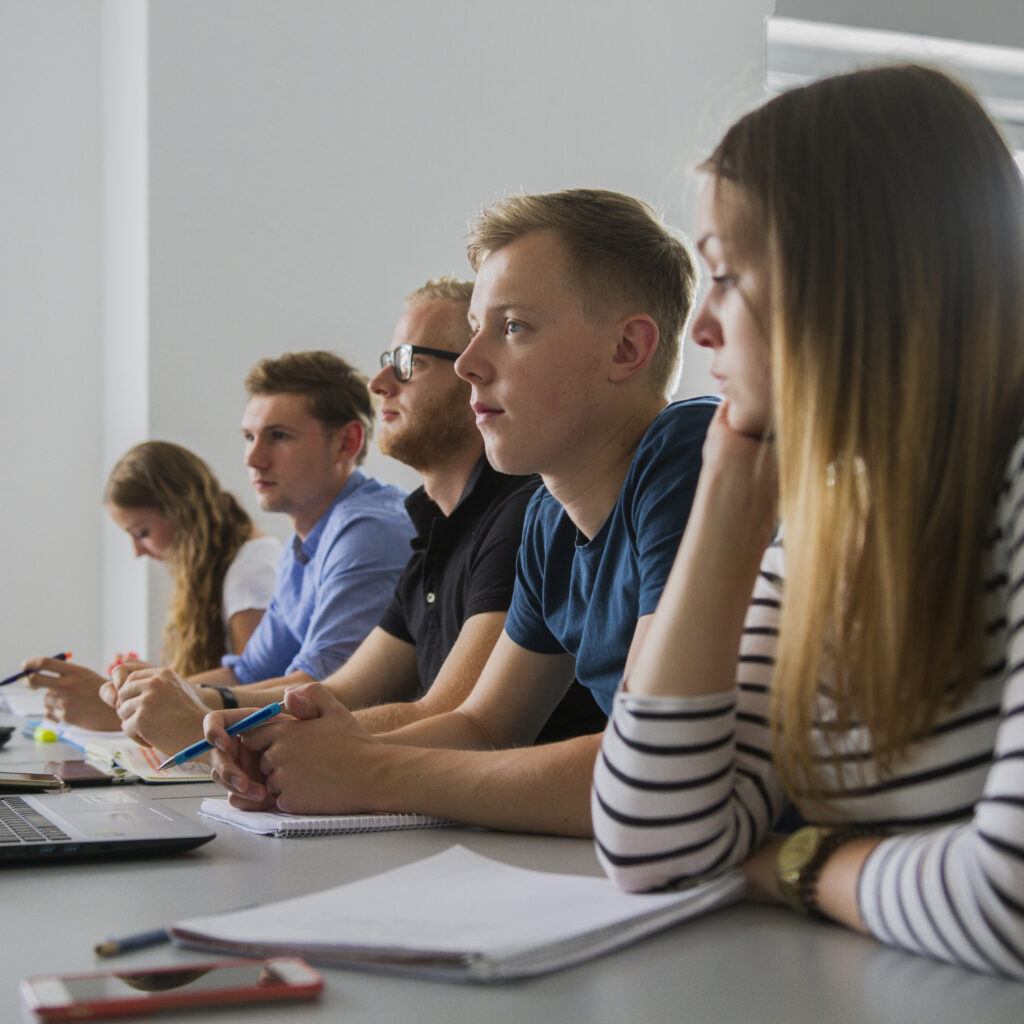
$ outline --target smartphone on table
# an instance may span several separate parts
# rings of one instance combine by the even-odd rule
[[[40,1021],[60,1021],[122,1017],[165,1010],[278,1000],[312,1000],[321,993],[323,982],[320,973],[297,957],[280,957],[260,960],[211,961],[134,970],[127,969],[77,974],[36,976],[21,980],[21,993],[26,1006]]]
[[[85,759],[73,759],[60,761],[50,761],[45,764],[44,770],[56,776],[70,787],[106,785],[118,783],[130,783],[139,781],[138,776],[116,767],[100,767]]]
[[[59,792],[66,791],[68,787],[64,780],[52,773],[44,772],[0,771],[0,794],[30,791],[42,791]]]

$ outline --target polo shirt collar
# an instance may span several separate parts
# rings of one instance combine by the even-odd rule
[[[482,495],[485,502],[489,502],[495,489],[504,476],[494,470],[488,462],[485,455],[481,455],[471,471],[461,495],[450,516],[446,517],[422,486],[413,491],[405,500],[406,510],[416,529],[418,536],[423,537],[429,534],[432,523],[439,518],[454,522],[458,521],[468,509],[475,505]]]

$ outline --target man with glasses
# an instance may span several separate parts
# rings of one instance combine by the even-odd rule
[[[489,466],[469,402],[469,387],[456,376],[453,364],[468,343],[467,311],[473,284],[446,277],[428,283],[406,298],[407,309],[395,328],[392,349],[381,354],[381,369],[368,384],[378,401],[378,444],[381,451],[418,471],[424,483],[404,503],[417,532],[412,552],[382,617],[343,666],[320,679],[373,732],[385,731],[456,708],[467,696],[501,632],[512,595],[516,559],[525,508],[540,479],[498,473]],[[135,672],[118,669],[113,687],[126,732],[171,753],[200,737],[203,713],[222,706],[258,707],[281,698],[286,682],[275,679],[213,691],[200,690],[205,706],[200,707],[182,681],[167,669]],[[548,725],[544,738],[559,738],[603,727],[604,716],[585,690],[574,687]],[[404,558],[409,552],[404,538],[395,551]]]

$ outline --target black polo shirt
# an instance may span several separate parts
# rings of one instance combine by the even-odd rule
[[[509,611],[516,578],[516,564],[526,506],[541,482],[538,476],[510,476],[498,472],[481,456],[471,473],[459,502],[447,518],[421,487],[408,496],[405,506],[418,534],[411,543],[413,553],[402,574],[392,600],[379,624],[387,633],[415,646],[422,694],[430,687],[468,619],[476,614]],[[574,683],[539,738],[539,742],[602,730],[607,720],[586,689]]]
[[[414,552],[400,578],[391,603],[379,624],[386,632],[415,646],[422,694],[430,687],[468,618],[486,612],[506,612],[510,606],[526,504],[541,482],[537,476],[511,476],[499,473],[481,456],[471,473],[459,502],[447,518],[421,487],[406,498],[406,508],[418,534],[411,544]]]

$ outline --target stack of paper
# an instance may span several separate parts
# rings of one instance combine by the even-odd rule
[[[434,856],[360,881],[277,903],[179,922],[170,931],[176,942],[204,949],[254,955],[298,955],[319,962],[457,980],[490,982],[545,973],[588,960],[669,926],[739,899],[746,883],[736,871],[673,893],[631,894],[618,890],[608,879],[533,871],[502,864],[456,846]]]

